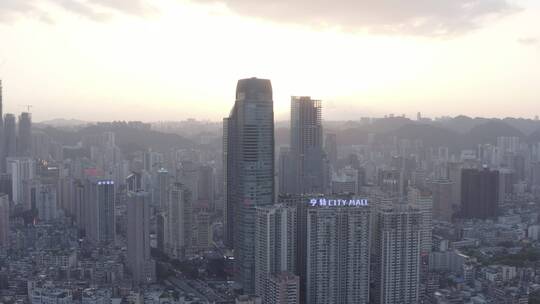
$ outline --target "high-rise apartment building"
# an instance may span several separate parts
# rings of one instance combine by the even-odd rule
[[[31,114],[27,112],[24,112],[19,116],[18,127],[17,156],[31,156],[32,132],[32,127]]]
[[[191,244],[192,236],[192,195],[190,190],[182,184],[178,183],[174,183],[170,189],[169,205],[167,209],[166,219],[164,219],[166,227],[164,235],[166,236],[165,246],[167,254],[171,257],[179,259],[184,259],[186,255],[187,250]]]
[[[359,171],[349,166],[348,166],[332,174],[331,189],[331,194],[357,194],[360,190],[360,184],[358,180],[359,176]]]
[[[143,181],[142,174],[138,172],[133,172],[127,176],[125,182],[127,191],[132,191],[134,192],[143,189]]]
[[[32,132],[31,141],[31,154],[30,152],[31,157],[38,159],[46,160],[50,160],[50,148],[52,140],[45,132],[41,131]]]
[[[383,304],[414,304],[419,302],[422,238],[422,213],[418,210],[404,204],[400,204],[381,208],[376,213],[374,219],[374,241],[372,245],[372,264],[373,288],[371,294],[372,303]]]
[[[144,191],[128,192],[127,211],[127,245],[128,263],[131,274],[134,281],[141,284],[150,283],[155,281],[155,264],[150,255],[150,202],[150,194]]]
[[[166,244],[167,238],[166,233],[168,229],[168,225],[167,221],[168,219],[167,214],[166,212],[162,212],[155,215],[156,221],[156,248],[161,252],[166,252]]]
[[[206,209],[211,212],[215,212],[215,177],[214,168],[210,165],[202,165],[199,167],[198,182],[198,188],[197,186],[199,204],[202,208]]]
[[[207,251],[210,247],[212,234],[211,229],[211,218],[209,213],[205,211],[197,211],[193,216],[194,226],[193,224],[194,230],[194,239],[193,244],[194,250],[199,251]]]
[[[73,195],[72,199],[73,207],[73,215],[77,228],[81,231],[85,231],[86,225],[86,219],[88,219],[85,213],[87,209],[84,204],[86,200],[86,193],[88,190],[84,181],[76,179],[73,186]]]
[[[499,190],[498,199],[500,203],[503,203],[506,199],[510,198],[513,193],[513,187],[515,183],[516,179],[515,173],[511,169],[505,168],[499,168]],[[540,163],[531,163],[530,168],[531,181],[530,182],[531,187],[531,191],[536,197],[540,197]]]
[[[39,178],[35,178],[33,179],[29,179],[23,180],[22,184],[23,194],[22,201],[22,205],[24,210],[31,210],[39,212],[38,207],[38,202],[39,196],[41,189],[42,184]]]
[[[408,203],[414,208],[419,210],[422,216],[421,229],[421,252],[423,256],[427,256],[432,250],[432,231],[433,227],[432,223],[433,215],[433,205],[434,201],[431,192],[423,190],[416,188],[410,187],[408,193]]]
[[[194,208],[198,203],[199,169],[199,164],[193,161],[183,161],[180,167],[177,172],[177,181],[183,184],[191,193]]]
[[[271,275],[268,279],[267,296],[267,303],[278,304],[296,304],[300,303],[299,288],[299,277],[289,272],[282,272]],[[263,301],[264,304],[264,298]]]
[[[325,151],[328,156],[329,162],[331,166],[335,168],[337,164],[338,157],[337,142],[337,135],[333,133],[327,133],[325,139],[325,144],[324,142]]]
[[[254,295],[239,295],[235,300],[235,304],[262,304],[262,298],[258,296]]]
[[[144,171],[149,172],[151,172],[162,167],[163,162],[163,155],[159,153],[149,150],[144,152],[142,156],[143,160],[143,167]]]
[[[446,165],[448,165],[448,179],[453,183],[452,188],[452,205],[456,205],[457,207],[461,207],[461,180],[462,176],[461,171],[465,166],[465,164],[458,162],[450,162]]]
[[[289,194],[287,195],[280,195],[278,198],[278,203],[294,208],[296,211],[296,232],[297,236],[296,241],[296,269],[295,274],[299,277],[300,299],[300,303],[306,303],[306,292],[307,270],[307,255],[308,250],[307,245],[307,217],[310,204],[308,203],[312,197],[307,195]]]
[[[408,181],[405,177],[404,171],[396,169],[384,169],[378,171],[378,183],[382,191],[384,191],[391,198],[397,201],[402,200],[406,192],[408,185]]]
[[[225,223],[226,229],[226,243],[234,249],[236,261],[236,280],[243,286],[245,294],[252,294],[255,290],[255,207],[274,203],[274,121],[272,88],[270,80],[252,78],[238,81],[235,104],[228,118],[224,119],[224,173],[226,193]]]
[[[498,171],[493,171],[485,167],[482,169],[462,169],[461,186],[461,210],[460,215],[464,218],[472,218],[483,219],[495,217],[497,215],[499,199],[499,175]]]
[[[6,158],[12,157],[16,157],[17,153],[17,148],[16,123],[16,119],[14,115],[10,114],[6,114],[4,117],[3,127],[2,150],[1,149],[2,155],[0,158],[0,164],[2,168],[2,172],[7,172]]]
[[[171,182],[169,173],[166,169],[162,168],[157,171],[156,176],[156,186],[154,190],[155,205],[159,210],[163,211],[167,209],[169,197],[169,187]]]
[[[75,186],[75,179],[70,176],[62,176],[58,181],[58,204],[60,208],[64,210],[65,214],[71,216],[75,217],[75,205],[74,200],[75,192],[74,194]]]
[[[9,158],[6,160],[7,164],[7,173],[11,174],[12,182],[12,196],[14,204],[24,204],[24,194],[23,183],[28,180],[34,179],[36,172],[36,165],[34,160],[30,158],[24,157],[19,158]]]
[[[297,236],[296,231],[296,208],[277,204],[273,205],[256,208],[255,239],[255,294],[260,295],[263,299],[263,303],[272,304],[270,294],[269,279],[271,275],[283,272],[287,272],[294,273],[296,265]]]
[[[85,226],[86,235],[90,238],[91,241],[97,244],[107,244],[114,243],[116,235],[115,218],[115,183],[111,180],[98,180],[94,181],[89,181],[86,185],[84,205],[85,210],[84,215],[86,217]]]
[[[370,207],[364,206],[322,206],[307,209],[307,270],[306,303],[315,304],[330,304],[334,303],[351,304],[369,303],[370,266],[370,233],[371,229],[370,214]]]
[[[433,198],[433,220],[451,222],[453,213],[453,192],[454,182],[450,180],[446,179],[439,179],[431,182],[430,186]]]
[[[501,136],[497,138],[498,164],[511,165],[511,158],[514,154],[518,152],[520,145],[520,138],[515,136]]]
[[[315,193],[320,194],[325,192],[325,179],[324,164],[325,154],[323,148],[322,104],[320,100],[314,100],[309,97],[293,97],[291,99],[291,140],[290,149],[292,161],[290,165],[293,170],[294,193]]]
[[[0,247],[3,249],[7,249],[9,246],[9,227],[10,223],[9,212],[9,198],[7,194],[0,193]]]
[[[58,200],[57,185],[53,184],[40,184],[37,188],[35,193],[36,197],[35,202],[36,208],[38,212],[38,216],[39,220],[45,222],[54,220],[58,218]]]
[[[235,125],[231,118],[229,117],[223,119],[223,136],[222,149],[223,153],[222,157],[223,169],[223,190],[224,202],[223,211],[224,215],[223,219],[224,223],[224,243],[227,247],[232,248],[234,247],[235,209],[235,202],[237,194],[238,182],[236,178],[238,174],[238,162],[236,149],[238,148],[232,142],[238,139],[234,131]]]
[[[295,180],[294,171],[291,165],[294,163],[289,147],[281,147],[279,151],[278,160],[278,193],[283,195],[295,193]]]

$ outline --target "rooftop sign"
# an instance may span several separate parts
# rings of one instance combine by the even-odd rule
[[[113,185],[114,183],[114,181],[108,180],[104,181],[98,181],[97,184],[100,185]]]
[[[363,206],[368,206],[368,200],[366,199],[351,199],[349,200],[337,199],[317,198],[314,198],[310,199],[309,203],[312,207],[319,206],[326,206],[330,207],[339,206],[356,206],[354,207]]]

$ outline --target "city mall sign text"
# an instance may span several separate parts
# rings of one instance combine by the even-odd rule
[[[312,198],[309,202],[312,207],[319,206],[331,207],[338,206],[368,206],[368,200],[366,199],[352,199],[348,200],[338,199],[316,198]]]

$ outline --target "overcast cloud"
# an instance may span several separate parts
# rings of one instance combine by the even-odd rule
[[[507,0],[291,0],[265,0],[261,1],[245,0],[191,0],[200,3],[210,3],[221,2],[238,14],[281,22],[300,24],[319,27],[338,27],[348,31],[362,31],[433,36],[445,36],[465,33],[480,26],[482,19],[489,17],[501,17],[518,9]]]
[[[53,22],[47,9],[51,4],[64,10],[96,21],[102,21],[108,19],[113,12],[119,12],[127,14],[142,16],[148,15],[153,13],[154,9],[143,0],[0,0],[0,22],[13,22],[22,17],[31,18],[36,18],[48,22]]]
[[[232,11],[244,16],[260,18],[273,21],[311,26],[318,28],[340,28],[346,31],[366,31],[374,33],[399,34],[431,36],[450,36],[462,34],[480,27],[483,19],[490,17],[501,17],[516,11],[517,7],[507,0],[190,0],[195,3],[223,3]],[[38,18],[47,22],[53,22],[45,8],[52,4],[69,12],[98,21],[107,20],[114,11],[139,16],[143,16],[155,13],[155,9],[149,5],[150,1],[142,0],[0,0],[0,22],[14,21],[19,17]]]
[[[538,38],[532,37],[528,37],[526,38],[522,38],[518,39],[518,41],[520,44],[527,45],[537,45],[540,41]]]

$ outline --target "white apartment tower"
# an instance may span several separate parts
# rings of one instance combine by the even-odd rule
[[[141,284],[150,283],[155,281],[155,264],[150,255],[150,202],[150,194],[142,191],[128,193],[127,217],[128,231],[127,239],[128,259],[128,265],[134,281]]]
[[[191,191],[186,188],[183,184],[178,183],[174,183],[170,190],[170,197],[168,201],[168,213],[166,221],[166,238],[165,245],[167,254],[172,258],[183,259],[185,258],[186,252],[191,244],[192,232],[192,204]]]
[[[371,295],[374,304],[413,304],[418,303],[419,297],[420,270],[421,266],[422,228],[422,213],[418,210],[404,204],[382,207],[376,212],[374,227],[374,240],[372,251],[373,289]]]
[[[358,304],[369,303],[370,231],[370,207],[364,206],[321,206],[308,209],[307,226],[307,275],[306,302],[312,304],[330,304],[334,303],[349,304]]]
[[[283,272],[295,272],[297,246],[296,245],[297,226],[296,209],[282,205],[270,205],[272,206],[256,207],[255,237],[255,294],[260,295],[265,303],[271,304],[269,292],[269,279],[271,275]]]

